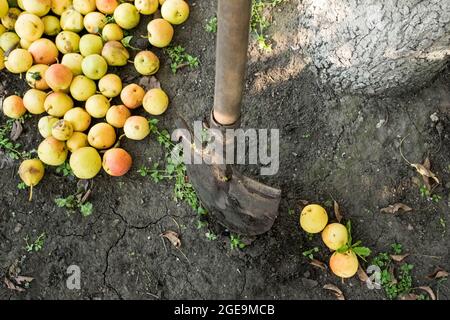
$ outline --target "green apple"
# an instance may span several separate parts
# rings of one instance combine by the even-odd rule
[[[26,11],[30,13],[34,14],[40,17],[44,16],[50,11],[52,4],[52,0],[22,0],[22,4],[25,10]]]
[[[140,20],[140,16],[139,12],[134,5],[133,5],[129,3],[122,3],[115,9],[114,13],[114,17],[115,23],[117,23],[121,28],[129,30],[134,28],[138,25]]]
[[[105,15],[99,12],[92,12],[85,15],[83,23],[85,28],[89,33],[96,34],[100,33],[100,32],[106,24],[107,20]]]
[[[124,35],[123,31],[120,26],[114,23],[110,23],[106,25],[105,25],[102,31],[102,35],[103,39],[105,42],[112,41],[120,41],[123,39]]]
[[[84,57],[94,54],[101,54],[103,47],[103,41],[101,37],[97,35],[91,34],[86,34],[81,37],[79,46],[80,52]]]
[[[44,24],[40,18],[36,15],[29,13],[22,13],[18,18],[15,25],[15,30],[19,37],[26,40],[31,42],[41,38],[44,32]]]
[[[140,14],[146,15],[150,15],[155,13],[157,10],[159,6],[159,4],[158,0],[135,0],[135,2],[134,3]]]
[[[32,56],[27,50],[23,49],[14,49],[14,50],[10,52],[5,63],[5,67],[12,73],[22,73],[27,71],[33,64],[33,60]]]
[[[69,68],[72,72],[74,76],[81,75],[82,75],[82,70],[81,66],[83,58],[84,57],[80,54],[76,53],[67,53],[69,54],[65,54],[62,58],[61,63],[62,64]]]
[[[153,75],[159,70],[160,64],[159,58],[152,52],[150,51],[140,51],[136,56],[134,60],[134,65],[136,69],[140,74],[145,75]]]
[[[85,15],[96,10],[96,5],[95,0],[73,0],[73,5],[74,9],[81,13],[83,15]]]
[[[78,32],[82,31],[84,27],[83,20],[83,16],[77,11],[73,9],[69,9],[65,11],[62,13],[60,21],[61,27],[64,31],[70,31],[78,33]]]
[[[20,40],[20,38],[16,33],[12,32],[6,32],[1,35],[0,36],[0,48],[5,52],[9,51],[14,48],[19,44]]]
[[[84,74],[84,75],[93,80],[98,80],[102,78],[107,72],[108,68],[108,65],[105,59],[101,56],[97,54],[93,54],[84,58],[82,62],[82,70]]]
[[[48,36],[55,36],[59,33],[61,32],[60,20],[57,17],[48,15],[42,18],[42,22],[44,23],[44,34]]]
[[[73,80],[70,87],[70,92],[73,98],[78,101],[86,101],[87,99],[95,94],[97,89],[96,87],[96,83],[92,80],[87,77],[82,75],[77,75]]]

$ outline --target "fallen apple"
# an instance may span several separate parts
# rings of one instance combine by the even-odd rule
[[[33,42],[28,49],[32,56],[35,64],[45,64],[49,65],[57,62],[59,52],[55,44],[50,40],[45,38],[41,38]]]
[[[74,78],[70,87],[70,92],[73,98],[78,101],[85,101],[90,97],[95,94],[97,89],[96,86],[95,82],[87,77],[82,75],[79,75]]]
[[[57,17],[48,15],[42,18],[42,21],[44,25],[44,34],[51,37],[55,36],[61,32],[62,30],[60,25],[60,21]]]
[[[169,99],[166,93],[162,89],[158,88],[154,88],[149,90],[144,97],[143,104],[144,109],[150,114],[155,116],[163,114],[167,109],[169,105]]]
[[[121,148],[114,148],[105,152],[103,156],[103,160],[102,165],[104,170],[110,175],[116,177],[122,176],[126,174],[130,169],[132,165],[132,158],[128,152]]]
[[[122,28],[118,25],[114,23],[110,23],[106,25],[105,25],[102,31],[102,35],[103,39],[105,42],[112,41],[120,41],[123,39],[124,35]]]
[[[45,90],[49,89],[49,87],[45,80],[45,73],[48,69],[49,67],[48,65],[40,64],[39,64],[31,66],[26,73],[25,79],[29,86],[36,89],[41,90]]]
[[[93,147],[100,150],[108,149],[113,146],[116,141],[116,135],[115,130],[110,124],[106,123],[98,123],[89,130],[88,137],[89,144]]]
[[[146,138],[150,133],[150,127],[148,121],[145,117],[139,116],[130,116],[126,121],[124,125],[124,132],[127,138],[131,139],[132,140],[142,140]]]
[[[161,7],[161,13],[162,17],[173,25],[177,25],[181,24],[187,20],[189,16],[189,7],[188,3],[183,0],[166,0]]]
[[[88,139],[86,134],[81,132],[74,132],[73,134],[66,142],[68,149],[72,153],[81,148],[89,146]]]
[[[65,93],[61,92],[53,92],[48,95],[44,103],[44,107],[47,113],[52,116],[59,117],[63,117],[68,110],[73,109],[74,103],[71,97]]]
[[[37,185],[43,178],[45,173],[45,169],[43,163],[38,159],[29,159],[23,161],[20,166],[18,172],[21,179],[30,189],[29,201],[33,200],[32,199],[33,193],[33,187]]]
[[[123,88],[123,89],[120,96],[123,104],[128,108],[131,109],[135,109],[141,106],[142,105],[145,94],[145,90],[143,88],[136,84],[130,84]]]
[[[92,96],[86,101],[85,107],[86,111],[94,118],[103,118],[106,116],[107,112],[110,107],[110,103],[108,98],[101,94],[97,94]]]
[[[107,74],[99,80],[98,85],[99,91],[105,96],[109,98],[113,98],[119,96],[122,90],[122,83],[121,79],[118,75],[114,74]]]
[[[84,22],[82,14],[75,10],[76,9],[69,8],[69,9],[63,12],[61,16],[60,21],[61,28],[65,31],[71,31],[77,33],[78,33],[83,30],[84,26]]]
[[[146,15],[150,15],[155,13],[158,10],[159,4],[158,0],[135,0],[135,5],[140,14]]]
[[[62,64],[54,64],[49,67],[45,73],[45,80],[47,84],[53,91],[57,92],[61,91],[66,92],[69,88],[73,79],[73,74],[71,70],[66,66]]]
[[[86,57],[90,55],[96,54],[100,55],[102,51],[103,47],[103,41],[101,37],[97,35],[91,34],[86,34],[81,37],[79,45],[79,49],[82,56]]]
[[[326,226],[328,222],[328,216],[326,210],[322,206],[315,204],[311,204],[304,207],[300,215],[300,224],[303,229],[307,232],[312,234],[321,232]]]
[[[121,42],[117,41],[108,41],[104,46],[102,51],[102,55],[105,59],[109,66],[125,66],[128,62],[129,57],[130,59],[130,55],[127,49],[123,46]]]
[[[161,48],[167,47],[171,42],[174,34],[174,30],[171,24],[167,21],[159,18],[160,19],[155,19],[149,22],[147,26],[148,35],[148,39],[151,44],[156,47]]]
[[[107,72],[108,68],[108,65],[105,59],[101,56],[97,54],[93,54],[84,58],[82,62],[82,70],[84,74],[84,75],[93,80],[98,80],[102,78]]]
[[[87,14],[96,10],[96,5],[95,0],[73,0],[73,8],[79,12],[83,15],[87,15]]]
[[[106,121],[111,125],[116,128],[123,128],[127,119],[131,117],[131,113],[129,109],[126,106],[122,105],[116,105],[111,107],[108,111],[106,115]]]
[[[52,129],[55,123],[58,122],[59,119],[55,117],[51,116],[45,116],[41,118],[40,119],[38,123],[38,130],[42,137],[45,138],[50,137],[52,134]]]
[[[41,38],[44,32],[44,24],[40,18],[37,15],[25,12],[18,17],[15,26],[15,30],[19,37],[28,41],[32,42],[37,40]]]
[[[23,99],[23,103],[28,112],[36,115],[41,114],[45,112],[44,104],[47,96],[47,93],[43,91],[35,89],[29,89],[24,95]]]
[[[62,119],[56,122],[52,128],[52,136],[56,139],[62,141],[66,141],[72,136],[73,132],[73,127],[72,125],[69,121]]]
[[[29,69],[30,69],[33,64],[33,58],[32,56],[27,50],[23,49],[14,49],[14,50],[10,52],[5,63],[5,67],[12,73],[16,73],[16,74],[25,72]]]
[[[81,54],[75,53],[68,53],[64,55],[63,56],[61,62],[62,65],[64,65],[69,68],[74,76],[82,75],[82,70],[81,66],[83,58],[84,58]]]
[[[96,6],[99,11],[105,14],[113,14],[115,10],[119,5],[120,1],[118,0],[96,0]]]
[[[22,12],[20,9],[14,7],[9,9],[7,14],[2,18],[1,17],[1,22],[4,27],[8,30],[14,30],[15,26],[15,24],[19,16]]]
[[[64,163],[67,158],[68,150],[65,142],[58,140],[51,136],[48,136],[38,147],[38,156],[41,161],[46,164],[52,166],[58,166]]]
[[[32,13],[40,17],[46,15],[50,10],[52,6],[52,0],[22,0],[22,4],[25,11]]]
[[[16,95],[12,95],[4,99],[2,107],[3,111],[4,114],[8,117],[14,119],[18,119],[22,117],[26,112],[27,111],[24,105],[23,100],[22,98]]]
[[[153,75],[159,70],[160,64],[159,58],[152,52],[150,51],[140,51],[135,57],[134,61],[134,65],[139,74],[146,75]]]
[[[52,12],[59,16],[61,16],[63,12],[72,7],[73,1],[71,0],[53,0],[51,8]]]
[[[86,111],[86,110],[80,107],[76,107],[67,111],[64,116],[64,120],[69,121],[72,125],[74,131],[77,132],[82,132],[86,131],[89,127],[91,123],[91,117]]]
[[[57,36],[55,42],[58,49],[62,54],[73,53],[75,53],[79,52],[79,48],[80,36],[74,32],[70,31],[61,31]]]
[[[20,42],[20,38],[16,33],[12,32],[6,32],[1,35],[0,36],[0,47],[4,52],[8,52],[9,51],[16,47],[19,43]]]
[[[102,165],[102,161],[98,151],[91,147],[82,147],[73,152],[70,158],[70,166],[75,176],[80,179],[89,179],[93,178],[100,172]]]
[[[325,228],[322,232],[321,236],[323,241],[328,248],[332,250],[337,250],[347,244],[348,240],[348,233],[347,228],[343,225],[339,223],[331,223],[325,227]]]
[[[136,7],[132,4],[128,3],[121,3],[114,11],[113,15],[115,22],[122,28],[128,30],[135,28],[139,24],[140,20],[140,16],[139,12]]]
[[[341,278],[349,278],[355,275],[357,272],[359,264],[356,254],[351,250],[349,250],[343,253],[334,252],[329,261],[329,265],[332,272],[337,276]]]
[[[105,15],[99,12],[92,12],[85,15],[83,23],[85,28],[89,33],[94,34],[99,34],[107,22],[107,19]]]

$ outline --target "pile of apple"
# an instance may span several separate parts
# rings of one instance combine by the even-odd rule
[[[44,164],[51,166],[63,165],[70,154],[70,165],[75,176],[81,179],[91,179],[99,173],[102,167],[111,176],[122,176],[131,169],[132,159],[129,153],[121,148],[115,147],[119,130],[123,129],[125,137],[134,140],[143,140],[151,133],[146,117],[133,116],[131,111],[142,106],[151,115],[161,115],[167,110],[169,103],[168,95],[160,88],[153,88],[147,92],[140,86],[133,83],[123,87],[121,77],[108,71],[109,66],[124,66],[129,62],[130,54],[121,41],[124,37],[124,31],[134,29],[139,23],[142,15],[152,15],[160,9],[162,18],[151,19],[147,26],[149,42],[152,46],[162,48],[170,45],[174,32],[173,26],[185,22],[189,15],[189,5],[183,0],[137,0],[133,1],[111,0],[22,0],[14,1],[0,0],[0,70],[5,68],[13,74],[25,74],[25,80],[31,88],[23,97],[12,95],[3,100],[3,113],[10,118],[19,119],[27,112],[37,115],[47,113],[39,120],[38,129],[44,139],[38,147],[38,159],[25,160],[20,166],[19,174],[24,183],[32,188],[39,183],[44,175]],[[138,73],[147,76],[155,74],[160,68],[159,58],[150,50],[138,52],[134,59],[134,65]],[[112,99],[120,97],[121,104],[111,105]],[[92,118],[101,119],[93,125]],[[103,153],[103,160],[99,152]]]

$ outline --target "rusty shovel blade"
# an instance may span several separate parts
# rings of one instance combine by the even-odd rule
[[[189,182],[193,185],[202,204],[215,219],[229,230],[239,234],[253,236],[264,233],[271,229],[277,216],[281,197],[281,190],[270,187],[243,175],[232,167],[232,165],[220,164],[210,164],[211,155],[205,154],[198,148],[193,146],[203,144],[197,141],[193,143],[189,140],[189,144],[191,144],[192,159],[196,156],[200,156],[203,160],[198,164],[186,163]],[[184,129],[192,132],[183,120],[179,119],[177,121],[178,128]],[[188,139],[185,136],[180,139]],[[190,134],[189,138],[194,136]]]

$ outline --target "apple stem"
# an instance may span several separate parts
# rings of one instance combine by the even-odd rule
[[[128,60],[128,63],[133,64],[134,64],[134,61]]]
[[[33,186],[32,183],[30,187],[29,202],[33,201],[32,200],[33,194]]]

